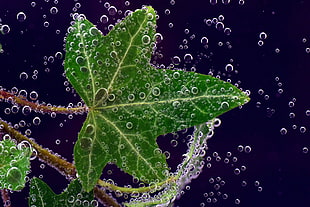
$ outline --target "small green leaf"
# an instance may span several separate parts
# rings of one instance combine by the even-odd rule
[[[37,178],[33,178],[31,181],[29,198],[28,201],[29,206],[44,207],[68,207],[77,206],[75,207],[82,206],[94,206],[98,201],[93,200],[94,196],[92,192],[87,193],[83,190],[81,185],[78,180],[73,180],[64,192],[58,195],[54,193],[50,187],[43,181]]]
[[[23,142],[17,145],[10,139],[7,139],[0,141],[0,189],[7,189],[11,190],[16,191],[23,189],[25,185],[26,180],[25,178],[30,167],[30,159],[31,151]]]
[[[111,161],[126,172],[145,182],[158,182],[167,179],[167,163],[156,142],[156,138],[160,135],[187,128],[207,121],[247,102],[249,98],[241,91],[234,86],[211,76],[177,70],[169,70],[157,69],[149,63],[153,49],[155,37],[156,17],[155,10],[149,6],[132,13],[114,27],[107,36],[103,36],[99,30],[82,16],[78,17],[67,38],[66,48],[65,71],[68,79],[88,107],[89,111],[74,148],[74,159],[80,179],[84,188],[89,191],[93,188],[107,163]]]
[[[205,159],[204,156],[205,153],[207,140],[212,136],[207,134],[214,129],[214,119],[205,123],[194,127],[194,131],[188,143],[189,147],[185,155],[182,163],[178,165],[176,173],[175,173],[173,178],[177,180],[165,186],[163,190],[161,190],[155,194],[151,194],[150,196],[141,196],[135,199],[131,199],[129,203],[124,203],[125,206],[132,207],[138,207],[165,206],[173,206],[173,202],[176,200],[178,192],[181,192],[186,185],[191,182],[191,180],[195,178],[199,175],[202,170],[204,165],[202,161]]]

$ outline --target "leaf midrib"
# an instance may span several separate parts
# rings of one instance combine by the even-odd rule
[[[91,66],[90,63],[90,59],[88,58],[90,58],[87,52],[85,47],[86,43],[82,34],[81,33],[81,29],[80,24],[81,26],[81,21],[78,21],[78,30],[81,35],[80,36],[82,44],[83,42],[84,47],[82,47],[83,53],[84,53],[87,64],[87,67],[89,71],[92,87],[93,99],[93,105],[95,105],[95,86],[94,79]],[[87,97],[87,99],[89,99],[88,94],[89,93],[85,93]]]
[[[88,154],[89,164],[87,173],[88,172],[92,171],[91,170],[92,166],[92,160],[91,158],[93,154],[94,149],[93,151],[94,142],[96,141],[97,137],[97,132],[95,129],[94,134],[94,140],[92,140],[90,148],[91,148],[90,152]],[[97,128],[97,124],[94,113],[93,112],[95,111],[91,110],[89,113],[89,116],[91,116],[91,118],[93,121],[93,123],[96,130]],[[89,181],[93,178],[90,178],[90,174],[88,173],[87,176],[88,179],[87,180]]]
[[[40,190],[39,189],[40,189],[37,181],[35,180],[34,179],[34,183],[36,187],[36,189],[38,189],[39,199],[40,197],[40,202],[42,205],[42,207],[46,206],[44,204],[43,195],[42,195]]]
[[[100,110],[109,109],[117,107],[124,107],[144,105],[152,105],[166,103],[171,103],[177,101],[187,102],[196,100],[197,99],[203,99],[222,98],[228,98],[239,97],[235,95],[201,95],[203,96],[199,96],[187,98],[180,98],[165,100],[160,101],[144,102],[136,102],[128,103],[116,104],[100,107],[94,107],[93,110]]]
[[[140,25],[138,31],[137,29],[135,33],[133,34],[135,35],[130,35],[132,34],[128,33],[130,36],[130,41],[128,46],[119,64],[118,65],[118,66],[111,80],[107,89],[109,92],[111,89],[111,88],[113,85],[117,75],[121,69],[122,68],[123,62],[127,56],[127,55],[129,51],[132,46],[133,41],[139,32],[142,30],[142,25],[143,27],[147,18],[146,15],[143,21]]]

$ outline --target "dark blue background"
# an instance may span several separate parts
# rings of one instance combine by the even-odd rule
[[[111,1],[110,4],[121,10],[141,8],[143,4],[152,5],[159,14],[158,31],[164,36],[164,40],[158,44],[158,49],[164,56],[156,62],[169,65],[173,56],[178,55],[182,58],[187,53],[191,53],[195,59],[190,63],[182,63],[177,67],[184,67],[189,70],[194,64],[198,72],[208,74],[211,70],[214,75],[220,75],[223,80],[229,78],[240,87],[251,91],[251,102],[243,107],[221,116],[222,123],[209,143],[207,155],[212,157],[211,168],[205,167],[200,177],[192,182],[188,191],[176,202],[176,206],[199,206],[204,203],[208,206],[294,206],[305,207],[309,206],[310,180],[309,153],[303,153],[303,147],[310,147],[310,118],[305,113],[310,107],[309,93],[310,63],[310,54],[305,51],[310,45],[310,2],[297,0],[245,0],[245,5],[239,5],[237,0],[225,5],[220,0],[215,6],[206,1],[194,1],[177,0],[174,6],[168,1],[150,1],[131,1],[128,7],[124,5],[124,1]],[[9,90],[13,87],[30,91],[34,90],[38,92],[40,102],[63,105],[80,101],[78,96],[71,92],[66,92],[66,86],[62,63],[63,59],[47,60],[49,56],[54,56],[57,51],[63,52],[64,37],[72,19],[69,15],[76,2],[60,0],[57,5],[52,1],[38,1],[33,8],[27,0],[14,0],[8,1],[0,0],[0,16],[3,24],[8,24],[11,29],[9,34],[0,36],[0,42],[3,46],[4,53],[0,54],[0,85]],[[86,116],[75,116],[73,120],[64,115],[58,115],[54,120],[47,115],[33,114],[26,117],[20,113],[16,115],[5,115],[3,111],[9,104],[1,103],[1,118],[14,124],[23,119],[30,123],[36,115],[42,119],[40,126],[30,126],[32,132],[31,137],[35,138],[37,142],[72,161],[73,143]],[[47,166],[43,169],[39,168],[40,162],[36,159],[32,164],[32,176],[43,175],[43,180],[49,184],[55,192],[60,193],[67,185],[66,180],[54,170]],[[79,1],[81,7],[77,11],[84,14],[105,33],[107,25],[100,23],[100,16],[108,13],[103,1]],[[168,147],[173,135],[159,137],[158,142],[162,148],[171,151],[172,157],[167,161],[173,166],[180,162],[180,156],[185,150],[184,146],[185,136],[177,138],[180,144],[176,148]],[[209,204],[203,193],[218,192],[208,180],[219,176],[226,182],[219,191],[228,194],[229,198],[225,200],[220,196],[213,196],[218,202]],[[211,19],[222,14],[225,18],[223,23],[232,29],[232,34],[228,36],[221,31],[217,31],[213,25],[209,27],[204,23],[204,19]],[[11,194],[13,206],[26,206],[27,188],[21,192]],[[238,160],[233,166],[222,161],[230,151]],[[223,68],[232,57],[235,72],[229,73]],[[262,47],[258,46],[260,32],[266,32],[268,36]],[[17,21],[16,14],[22,10],[28,18],[23,22]],[[252,150],[248,154],[237,150],[238,145],[250,146]],[[207,36],[209,40],[208,50],[199,42],[202,36]],[[234,175],[234,168],[246,165],[246,170],[239,175]],[[178,49],[184,38],[188,40],[188,50]],[[23,81],[19,79],[19,74],[24,71],[28,73],[30,77]],[[60,10],[56,15],[50,14],[49,9],[54,6]],[[218,163],[213,156],[214,151],[218,153],[222,159]],[[254,181],[259,181],[263,191],[259,193]],[[39,70],[37,80],[31,79],[34,70]],[[123,15],[117,15],[110,18],[110,24]],[[120,175],[116,168],[109,166],[114,175]],[[280,128],[286,128],[288,132],[285,136],[280,133]],[[288,103],[296,98],[295,107],[289,107]],[[308,129],[304,134],[300,132],[301,125]],[[225,45],[228,40],[233,47],[229,50]],[[51,24],[47,28],[42,25],[46,20]],[[246,187],[241,186],[242,180],[248,183]],[[263,95],[258,94],[259,89],[265,90]],[[234,199],[240,199],[241,203],[236,205]],[[188,35],[183,32],[186,28],[190,31]],[[297,130],[292,129],[293,124],[297,124]],[[62,142],[58,145],[54,143],[56,139]],[[225,46],[218,46],[219,41],[223,42]],[[293,111],[295,118],[288,118]],[[167,25],[171,22],[175,25],[171,28]],[[165,14],[166,9],[170,10],[170,15]],[[278,93],[279,88],[283,89],[283,94]],[[195,38],[190,40],[191,34],[195,34]],[[126,184],[125,179],[117,182]],[[104,176],[110,176],[105,169]],[[56,34],[56,29],[60,29],[60,34]],[[301,42],[303,38],[307,39],[306,43]],[[276,48],[280,49],[279,53],[274,52]],[[21,133],[27,128],[20,128]],[[268,101],[263,97],[269,95]],[[44,71],[49,68],[49,72]],[[282,86],[278,86],[281,81]]]

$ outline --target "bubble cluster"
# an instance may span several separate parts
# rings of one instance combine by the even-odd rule
[[[0,141],[0,152],[1,154],[0,161],[2,164],[0,171],[2,176],[0,176],[0,189],[9,189],[14,191],[18,191],[23,189],[26,181],[25,179],[26,175],[29,170],[29,166],[30,164],[29,159],[32,149],[28,142],[24,141],[16,145],[16,143],[12,141],[10,136],[7,134],[5,134],[2,141]]]

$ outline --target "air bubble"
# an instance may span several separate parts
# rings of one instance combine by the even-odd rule
[[[286,135],[287,133],[287,129],[285,128],[281,128],[280,131],[281,136],[282,135]]]
[[[170,10],[169,9],[165,9],[164,13],[167,15],[170,15]]]
[[[26,20],[26,16],[24,12],[19,12],[18,14],[17,12],[17,17],[16,17],[19,22],[24,22]]]
[[[295,118],[295,113],[291,113],[293,112],[289,113],[289,118]]]
[[[228,72],[232,72],[234,68],[232,64],[228,64],[225,66],[225,70]]]
[[[33,120],[33,124],[37,126],[38,125],[40,125],[41,121],[42,120],[38,117],[35,117]]]
[[[263,89],[259,89],[258,92],[259,95],[263,95],[264,94],[264,90]]]
[[[230,35],[232,31],[230,28],[225,28],[224,31],[225,36],[226,35]]]
[[[49,27],[49,22],[45,21],[43,24],[44,27]]]
[[[157,148],[156,148],[153,153],[155,154],[153,155],[160,155],[162,153],[161,149]]]
[[[23,178],[22,180],[22,174],[20,170],[20,169],[17,168],[17,167],[13,167],[11,168],[7,171],[6,178],[7,176],[7,181],[12,184],[20,184],[18,183],[22,182]]]
[[[216,29],[220,31],[224,29],[224,24],[221,22],[217,22],[215,26]]]
[[[239,175],[241,171],[240,170],[239,168],[235,168],[234,170],[234,174],[237,175]]]
[[[96,200],[92,200],[90,204],[90,205],[94,207],[98,207],[99,205],[98,201]]]
[[[212,5],[216,5],[217,4],[217,0],[210,0],[210,4]]]
[[[206,45],[207,45],[209,41],[207,37],[202,37],[201,40],[201,44]]]
[[[0,32],[4,35],[9,33],[10,31],[10,29],[9,25],[4,24],[0,26]]]
[[[261,32],[259,35],[259,37],[262,41],[263,40],[267,38],[267,34],[265,32]]]
[[[135,95],[133,94],[129,94],[128,97],[129,102],[130,101],[134,101],[135,99]]]
[[[177,147],[178,143],[178,141],[176,140],[171,140],[170,143],[172,147]]]
[[[281,94],[283,93],[283,89],[279,88],[281,89],[278,89],[278,93]]]
[[[212,20],[210,19],[206,19],[205,22],[207,26],[211,26],[212,24]]]
[[[24,106],[22,109],[22,113],[25,115],[29,115],[31,112],[31,108],[28,106]]]
[[[245,1],[243,0],[239,0],[239,5],[244,5]]]
[[[108,96],[108,100],[111,102],[115,100],[115,98],[116,98],[114,94],[109,94]]]
[[[109,2],[105,2],[104,5],[105,8],[109,8],[110,7],[110,3]]]
[[[218,16],[218,20],[220,21],[224,21],[224,16],[222,14]]]
[[[34,101],[37,100],[38,96],[38,93],[36,91],[32,91],[31,93],[30,91],[29,98]]]
[[[241,171],[245,171],[247,169],[246,166],[242,165],[244,166],[241,166],[240,170],[241,168]]]
[[[89,123],[86,127],[85,132],[87,135],[92,135],[94,133],[95,129],[94,125],[90,124]]]
[[[307,132],[306,131],[306,127],[302,126],[300,128],[300,132],[303,133]]]
[[[191,90],[192,95],[193,94],[197,94],[199,91],[197,87],[192,87]]]
[[[100,22],[104,24],[108,23],[109,19],[107,15],[102,15],[100,18]]]
[[[163,40],[163,38],[162,34],[158,33],[156,33],[155,36],[155,40],[158,44],[159,43]]]
[[[247,186],[247,182],[246,181],[242,181],[241,184],[242,187],[246,187]]]
[[[257,188],[260,184],[259,181],[255,181],[254,184]]]
[[[175,65],[179,65],[181,63],[181,59],[177,56],[174,56],[172,59],[172,63]]]
[[[152,90],[152,94],[155,96],[159,96],[161,92],[159,88],[158,87],[154,87]]]
[[[144,98],[145,100],[146,94],[144,92],[140,92],[139,94],[139,98],[143,100]]]
[[[132,129],[133,127],[133,123],[131,122],[127,122],[126,125],[127,130],[128,129]]]
[[[50,13],[53,14],[53,15],[58,13],[58,8],[56,7],[51,7],[50,9]]]
[[[245,146],[244,150],[246,154],[247,153],[250,153],[252,149],[251,148],[250,146]]]
[[[151,44],[150,43],[151,39],[150,38],[148,35],[143,35],[142,39],[142,43],[145,45]]]
[[[51,118],[55,118],[56,117],[56,113],[54,112],[53,112],[50,114]]]
[[[67,199],[68,203],[73,203],[75,201],[75,197],[71,195],[68,199],[68,201]]]
[[[288,104],[288,106],[291,108],[295,106],[293,105],[295,105],[293,101],[290,101]]]
[[[58,139],[55,140],[56,145],[58,145],[62,142]]]
[[[148,13],[147,16],[148,20],[153,20],[154,17],[152,13]]]
[[[184,58],[185,63],[190,63],[193,59],[192,55],[190,54],[186,54],[185,53]]]
[[[92,139],[87,137],[82,137],[80,141],[80,146],[82,150],[84,150],[88,151],[90,148],[92,143]]]
[[[102,104],[106,101],[108,94],[107,89],[103,88],[99,88],[101,89],[98,89],[95,95],[95,99],[94,102],[95,100],[95,105]]]
[[[228,109],[230,105],[229,104],[228,102],[222,102],[220,108],[220,109],[224,110]]]
[[[11,112],[14,114],[18,113],[19,109],[20,108],[16,105],[13,105],[11,108]]]
[[[235,204],[238,205],[241,203],[240,199],[235,199]]]
[[[303,147],[302,150],[303,153],[306,154],[310,151],[309,150],[308,147]]]

